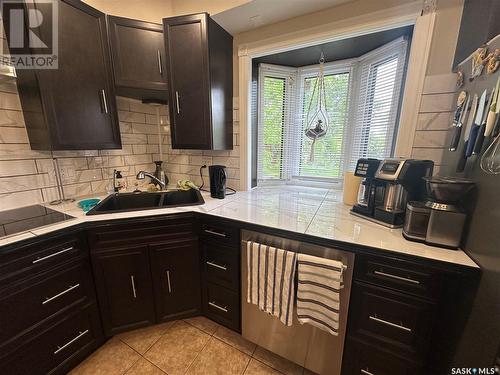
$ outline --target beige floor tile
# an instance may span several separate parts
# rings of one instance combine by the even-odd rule
[[[190,367],[186,374],[191,375],[239,375],[243,373],[250,359],[249,356],[215,338],[211,338],[208,344],[203,350]]]
[[[213,335],[220,325],[214,322],[213,321],[201,316],[198,317],[196,317],[185,319],[183,320],[185,321],[199,329],[200,329],[207,333],[211,335]]]
[[[139,360],[140,356],[135,351],[119,340],[115,338],[113,338],[100,348],[70,373],[72,375],[107,375],[122,374],[129,369]]]
[[[253,357],[273,368],[287,375],[302,375],[302,367],[294,363],[271,352],[261,347],[257,347],[254,353]]]
[[[143,358],[141,358],[127,371],[125,375],[165,375],[165,372],[164,372],[154,365],[152,364],[148,361]]]
[[[182,321],[178,321],[145,353],[144,357],[159,367],[170,375],[174,375],[183,374],[206,344],[210,338],[210,336],[196,328]]]
[[[120,340],[124,342],[135,350],[141,354],[144,354],[165,332],[172,326],[174,322],[168,322],[124,333],[117,336]]]
[[[226,343],[247,354],[252,355],[255,350],[256,346],[257,345],[245,339],[239,334],[235,332],[224,327],[220,326],[217,330],[214,335],[218,338]]]
[[[244,375],[281,375],[281,373],[266,365],[252,358],[247,368],[244,373]]]

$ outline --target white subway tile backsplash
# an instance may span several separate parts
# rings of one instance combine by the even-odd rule
[[[157,107],[154,105],[149,104],[145,104],[139,101],[134,100],[130,100],[130,111],[134,112],[138,112],[148,114],[156,114],[157,112]]]
[[[23,114],[21,111],[7,110],[0,110],[0,127],[6,126],[15,127],[25,127]]]
[[[13,127],[1,127],[0,136],[0,143],[26,144],[29,142],[27,133],[25,128]]]
[[[36,174],[37,172],[36,165],[34,160],[11,160],[7,161],[0,161],[0,177],[19,176]]]
[[[145,134],[121,134],[121,138],[122,142],[123,145],[144,144],[148,142],[148,136]]]
[[[37,174],[35,175],[27,175],[6,177],[0,178],[0,194],[4,193],[17,192],[38,189],[48,187],[54,185],[47,174]]]
[[[31,150],[30,145],[28,144],[0,144],[0,160],[28,159],[47,158],[51,158],[51,152],[47,151],[41,151]]]
[[[18,110],[18,111],[22,110],[20,100],[18,95],[13,93],[10,93],[0,92],[0,109],[14,110]]]
[[[53,157],[58,159],[66,196],[77,198],[82,195],[101,194],[108,192],[111,188],[114,169],[120,170],[129,188],[133,189],[136,184],[143,189],[150,182],[148,178],[142,181],[136,181],[137,171],[144,170],[151,172],[155,170],[154,160],[159,160],[159,144],[156,108],[131,99],[117,97],[117,103],[119,111],[122,150],[35,151],[30,148],[17,94],[0,93],[0,210],[59,198],[53,164]],[[236,143],[232,151],[176,150],[171,148],[170,129],[167,106],[160,106],[160,113],[162,149],[164,163],[163,167],[173,186],[180,179],[190,179],[200,185],[199,168],[203,165],[222,164],[227,166],[231,187],[238,187],[239,171],[239,147]],[[235,133],[239,132],[239,124],[235,123]],[[206,181],[208,185],[208,172],[204,170]],[[240,138],[235,135],[234,139],[237,144]],[[238,111],[234,111],[233,116],[238,117]]]
[[[154,125],[157,125],[158,123],[158,118],[156,114],[146,114],[146,123]],[[168,125],[169,123],[168,116],[164,115],[160,115],[160,124],[163,125]]]
[[[118,111],[118,115],[119,121],[127,122],[144,123],[145,123],[145,114],[143,113],[124,111]]]
[[[42,190],[38,189],[36,190],[32,190],[20,192],[15,192],[0,194],[0,206],[1,210],[5,210],[18,207],[23,206],[40,203],[44,201],[42,194]]]
[[[64,169],[83,170],[88,168],[87,158],[58,158],[59,168]],[[40,173],[49,173],[54,171],[54,165],[52,159],[40,159],[35,161],[39,172]]]
[[[152,163],[153,161],[152,159],[152,155],[148,154],[143,154],[145,155],[138,155],[124,156],[124,161],[126,165],[132,165],[143,164]]]
[[[136,123],[132,123],[132,131],[133,133],[144,134],[158,134],[158,127],[154,125]]]

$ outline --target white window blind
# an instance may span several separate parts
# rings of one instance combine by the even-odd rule
[[[259,100],[257,150],[257,182],[274,181],[286,182],[299,180],[332,182],[341,180],[344,172],[353,168],[359,157],[387,157],[392,155],[399,109],[399,99],[403,82],[407,44],[405,39],[401,38],[357,59],[324,63],[324,75],[327,113],[329,122],[327,134],[317,140],[314,146],[314,158],[310,159],[312,140],[305,136],[307,112],[319,70],[319,65],[311,66],[298,69],[266,64],[259,65]]]
[[[353,136],[351,158],[349,168],[354,169],[357,159],[364,157],[383,158],[392,155],[394,145],[400,98],[406,62],[407,41],[401,38],[361,57],[358,67],[360,76],[359,81],[358,99],[353,126]]]

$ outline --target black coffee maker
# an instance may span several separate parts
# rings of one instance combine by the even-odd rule
[[[362,158],[358,160],[354,173],[355,176],[362,177],[363,179],[360,184],[357,202],[352,208],[352,212],[366,216],[373,216],[374,212],[376,187],[379,185],[375,179],[375,175],[378,169],[380,162],[380,160],[372,158]]]
[[[219,199],[224,199],[226,194],[227,170],[225,166],[219,165],[212,165],[208,167],[209,169],[210,189],[211,197]]]
[[[376,163],[370,159],[359,159],[354,175],[361,176],[366,168],[367,172],[360,188],[357,204],[352,208],[351,213],[357,216],[361,216],[376,223],[392,228],[403,227],[407,200],[420,200],[425,194],[425,183],[423,177],[432,175],[433,167],[433,162],[429,160],[422,160],[398,158],[394,159],[385,159]],[[378,168],[373,172],[374,165]]]

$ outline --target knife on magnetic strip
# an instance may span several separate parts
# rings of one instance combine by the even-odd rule
[[[483,115],[479,130],[477,136],[473,151],[473,154],[476,155],[481,153],[482,148],[485,136],[485,132],[487,121],[488,115],[490,111],[490,105],[492,102],[494,96],[495,88],[493,88],[486,104]]]
[[[470,102],[470,95],[467,96],[467,100],[466,102],[462,104],[460,111],[461,111],[460,115],[456,123],[454,122],[454,130],[452,139],[450,144],[449,151],[453,152],[456,151],[457,147],[459,143],[464,120],[465,120],[468,110]]]
[[[476,113],[475,119],[470,132],[467,148],[465,153],[466,157],[470,157],[472,155],[481,124],[485,105],[486,103],[487,90],[485,89],[482,94],[479,103]]]
[[[466,125],[464,131],[464,143],[461,149],[459,154],[460,158],[457,165],[456,171],[461,172],[465,169],[466,161],[467,161],[466,154],[470,133],[472,126],[477,110],[479,98],[477,94],[474,94],[473,98],[472,103]]]

